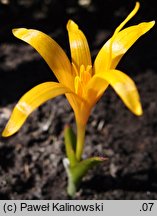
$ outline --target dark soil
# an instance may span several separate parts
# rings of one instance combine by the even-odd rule
[[[77,199],[157,199],[157,87],[157,42],[156,44],[157,33],[155,27],[150,32],[142,37],[129,51],[118,66],[118,68],[126,73],[134,79],[139,90],[144,112],[143,116],[139,117],[134,116],[125,106],[112,89],[108,88],[104,95],[94,108],[91,115],[87,126],[86,137],[86,142],[83,157],[98,156],[103,156],[108,157],[108,161],[94,168],[86,175],[76,196]],[[49,34],[59,42],[68,53],[68,49],[67,34],[65,30],[65,24],[70,17],[76,21],[88,36],[93,59],[100,48],[116,27],[134,6],[134,0],[128,4],[124,1],[104,1],[91,1],[90,7],[84,7],[71,0],[67,1],[51,1],[38,1],[38,4],[33,1],[23,1],[22,5],[17,1],[11,4],[4,5],[0,2],[0,14],[1,25],[0,37],[1,39],[0,50],[0,130],[2,131],[8,119],[15,104],[22,95],[32,87],[45,81],[55,80],[53,74],[46,64],[36,52],[29,46],[13,37],[11,33],[12,28],[21,26],[39,29]],[[66,124],[71,124],[75,131],[74,116],[70,106],[64,96],[60,96],[53,100],[49,101],[43,105],[32,114],[18,133],[9,138],[0,138],[0,199],[69,199],[66,193],[66,188],[67,180],[65,171],[62,164],[62,160],[65,156],[64,142],[63,137],[63,131]],[[141,10],[134,19],[130,21],[130,25],[145,21],[156,20],[153,2],[146,3],[141,3]]]

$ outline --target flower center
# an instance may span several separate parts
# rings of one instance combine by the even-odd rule
[[[88,83],[92,76],[92,67],[93,66],[89,65],[85,68],[85,66],[83,65],[81,65],[80,68],[79,72],[75,67],[74,65],[75,74],[76,74],[74,82],[75,89],[75,93],[79,95],[81,97],[83,97],[86,93],[86,87]]]

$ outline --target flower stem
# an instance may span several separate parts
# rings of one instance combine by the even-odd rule
[[[79,162],[81,160],[83,151],[84,143],[85,133],[86,125],[87,124],[83,125],[79,123],[77,123],[77,135],[76,150],[76,157]]]

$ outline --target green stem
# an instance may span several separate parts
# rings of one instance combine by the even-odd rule
[[[86,125],[83,125],[79,123],[77,123],[77,135],[76,150],[76,158],[79,162],[81,160],[83,151],[84,144],[85,134]]]
[[[73,178],[70,168],[70,163],[68,158],[64,158],[63,160],[63,164],[67,174],[68,179],[67,192],[69,196],[73,198],[74,197],[77,190],[77,185],[76,187],[74,180],[73,182]]]

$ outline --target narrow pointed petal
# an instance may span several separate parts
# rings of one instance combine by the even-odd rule
[[[112,56],[111,69],[114,69],[117,65],[121,59],[122,57],[128,50],[138,39],[139,38],[147,32],[154,26],[155,22],[153,21],[149,22],[144,22],[137,25],[126,28],[118,33],[113,42],[112,47]]]
[[[126,28],[118,33],[117,34],[115,37],[113,43],[112,41],[112,45],[111,52],[112,52],[111,56],[111,60],[109,62],[110,50],[110,45],[112,37],[109,41],[106,42],[106,43],[99,52],[96,58],[94,65],[95,73],[100,73],[103,71],[110,69],[114,69],[117,65],[121,59],[122,57],[128,50],[137,40],[140,37],[148,31],[154,26],[155,22],[153,21],[149,22],[145,22]]]
[[[69,20],[67,24],[67,27],[69,38],[71,53],[72,62],[76,67],[79,72],[79,70],[81,65],[84,65],[86,69],[87,66],[92,64],[91,61],[91,57],[89,48],[87,40],[85,36],[82,31],[81,31],[76,23],[71,20]]]
[[[142,115],[142,108],[141,106],[139,94],[135,84],[133,80],[128,76],[122,72],[118,70],[111,70],[109,71],[104,73],[101,77],[101,78],[106,80],[113,88],[120,97],[126,106],[136,115]]]
[[[112,59],[112,44],[115,38],[115,37],[118,33],[124,26],[137,12],[140,6],[140,3],[138,2],[137,1],[134,8],[121,24],[118,26],[114,32],[114,33],[110,40],[102,47],[97,56],[94,63],[94,73],[100,73],[102,70],[105,71],[109,70],[110,68],[111,63]]]
[[[53,98],[59,95],[64,94],[69,92],[71,91],[62,85],[62,84],[54,82],[45,82],[47,83],[43,83],[36,86],[26,93],[19,101],[16,105],[8,122],[2,134],[2,136],[6,137],[11,135],[17,132],[23,124],[29,115],[38,107],[48,100]]]
[[[49,66],[54,73],[58,80],[58,81],[72,89],[73,83],[71,68],[71,65],[69,60],[67,56],[63,50],[52,38],[45,34],[37,30],[22,28],[18,28],[20,29],[13,29],[13,34],[18,38],[28,43],[29,44],[38,51],[38,53],[42,56]]]

